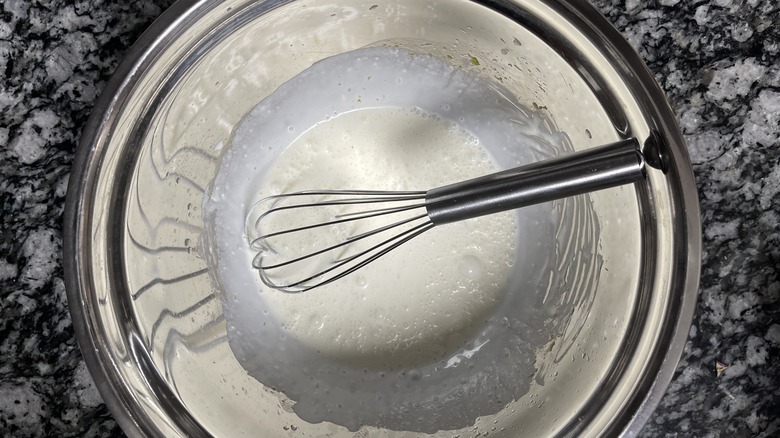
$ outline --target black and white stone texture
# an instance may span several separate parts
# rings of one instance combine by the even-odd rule
[[[663,400],[643,431],[642,437],[780,437],[780,101],[780,6],[776,0],[592,0],[638,51],[660,83],[678,117],[693,163],[701,200],[703,247],[700,297],[682,360]],[[1,0],[0,5],[0,317],[0,437],[84,437],[122,436],[88,374],[74,335],[63,285],[62,220],[65,194],[76,145],[87,118],[107,79],[139,35],[170,4],[171,0],[143,0],[132,2],[113,0]]]

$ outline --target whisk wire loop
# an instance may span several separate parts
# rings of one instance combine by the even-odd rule
[[[274,267],[258,268],[261,280],[265,285],[271,288],[281,290],[287,293],[298,293],[307,291],[314,288],[323,286],[350,274],[376,260],[398,247],[436,226],[430,220],[426,221],[381,242],[357,254],[334,261],[332,266],[298,281],[287,284],[279,284],[273,281],[267,272]],[[322,277],[364,256],[369,256],[347,269],[314,284],[306,284],[311,281]],[[317,254],[311,254],[295,261],[298,262],[305,258],[309,258],[327,251],[318,251]],[[346,241],[331,249],[352,243],[352,241]],[[428,216],[422,215],[412,220],[418,220]],[[255,259],[262,261],[262,252]],[[285,263],[287,266],[293,262]],[[403,221],[408,223],[412,221]]]
[[[255,269],[268,270],[279,268],[311,258],[342,247],[355,242],[404,225],[422,219],[427,218],[427,214],[423,214],[387,225],[367,232],[345,238],[343,242],[310,253],[300,257],[279,263],[265,266],[257,264],[253,261],[253,266]],[[254,241],[265,241],[271,237],[302,230],[304,228],[300,228],[296,230],[290,230],[283,232],[275,233],[259,237]],[[267,245],[263,247],[273,250],[271,245]],[[331,222],[333,224],[344,221]]]
[[[263,212],[254,220],[254,229],[261,234],[250,240],[250,246],[258,252],[252,261],[252,266],[259,271],[261,280],[269,287],[291,293],[301,292],[330,283],[372,262],[393,249],[433,227],[425,209],[425,191],[323,190],[295,192],[267,197],[256,203],[253,208]],[[279,254],[275,248],[277,238],[292,234],[304,235],[313,230],[322,228],[324,233],[331,231],[338,233],[334,227],[353,222],[370,219],[376,222],[373,228],[341,238],[334,244],[328,244],[303,254]],[[288,282],[277,270],[299,264],[308,260],[322,267],[315,273],[304,273],[306,269],[294,272],[305,277]],[[329,208],[336,208],[330,218],[321,222],[305,223],[312,220],[307,212],[315,208],[319,214]],[[284,225],[290,225],[283,214],[292,214],[293,223],[303,221],[304,225],[295,226],[277,231],[269,228],[268,224],[275,221]],[[352,253],[338,254],[339,250],[364,240]],[[391,222],[382,224],[381,218],[386,217],[394,218],[399,213],[408,217],[396,218]],[[380,235],[392,230],[398,230],[395,234],[382,240]],[[279,261],[271,260],[274,256],[281,256]],[[342,206],[346,207],[346,211],[340,211]],[[263,205],[267,210],[259,210]],[[423,212],[413,212],[422,208]]]

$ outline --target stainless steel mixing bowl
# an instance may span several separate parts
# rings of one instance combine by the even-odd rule
[[[522,105],[543,110],[580,150],[631,135],[646,141],[669,172],[650,171],[646,185],[592,194],[592,202],[599,226],[598,254],[601,264],[593,294],[560,316],[571,323],[538,355],[536,375],[515,377],[527,380],[528,392],[461,430],[442,430],[432,436],[507,436],[636,435],[659,401],[680,357],[692,317],[699,275],[700,227],[697,196],[690,163],[673,114],[649,71],[624,39],[585,1],[523,0],[394,0],[387,2],[348,0],[182,0],[170,8],[140,39],[108,85],[84,131],[70,181],[66,206],[65,273],[72,319],[87,365],[113,415],[130,436],[421,436],[417,434],[363,427],[356,434],[336,424],[301,422],[291,407],[292,401],[248,376],[229,349],[219,290],[203,252],[203,197],[216,172],[222,151],[242,116],[287,79],[325,57],[389,40],[432,52],[501,83]]]

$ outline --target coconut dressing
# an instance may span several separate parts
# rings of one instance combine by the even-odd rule
[[[495,413],[526,392],[533,374],[536,350],[550,338],[543,331],[543,321],[551,316],[530,308],[531,295],[523,292],[551,282],[545,276],[555,249],[550,242],[536,242],[538,235],[553,236],[558,228],[545,205],[434,228],[355,274],[321,288],[294,296],[265,288],[250,263],[254,255],[247,245],[253,231],[245,227],[247,217],[256,201],[272,194],[315,188],[401,190],[424,190],[548,157],[564,149],[565,135],[552,131],[544,118],[513,103],[499,86],[434,57],[396,48],[372,47],[327,58],[289,80],[249,112],[234,132],[204,206],[208,227],[207,246],[222,294],[230,347],[245,371],[292,403],[295,413],[307,422],[327,421],[355,430],[365,426],[424,432],[465,427],[481,416]]]

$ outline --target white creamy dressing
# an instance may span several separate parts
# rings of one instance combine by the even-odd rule
[[[262,294],[271,313],[297,340],[320,350],[322,354],[352,366],[391,369],[414,366],[445,358],[465,343],[484,322],[505,292],[515,255],[516,217],[510,214],[500,214],[435,228],[398,248],[352,275],[322,287],[298,295],[272,291]],[[348,112],[316,125],[289,145],[266,175],[260,194],[286,193],[316,188],[357,188],[377,190],[410,190],[432,188],[497,171],[498,167],[478,141],[455,125],[413,110],[382,107]],[[280,239],[288,245],[323,248],[331,230],[324,228],[311,233],[297,233]],[[297,218],[282,219],[281,229],[289,229]],[[366,230],[377,228],[388,219],[380,217],[376,226],[367,225]],[[230,266],[243,270],[239,260]],[[312,214],[305,210],[294,215]]]
[[[322,60],[284,84],[249,113],[236,130],[205,203],[208,254],[222,293],[230,347],[245,370],[266,386],[278,390],[294,402],[294,410],[304,421],[328,421],[356,430],[364,425],[422,432],[466,427],[478,416],[492,414],[524,393],[531,381],[517,377],[533,375],[535,350],[547,341],[541,326],[548,316],[530,306],[531,298],[521,291],[546,283],[557,225],[548,207],[539,206],[434,228],[353,275],[321,288],[293,296],[263,286],[251,264],[254,254],[247,243],[257,231],[244,226],[257,200],[276,193],[317,188],[404,190],[424,190],[544,158],[564,149],[565,135],[552,131],[543,117],[519,107],[496,85],[428,55],[375,46]]]

